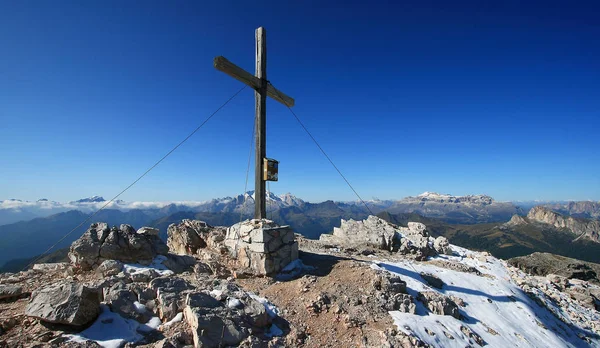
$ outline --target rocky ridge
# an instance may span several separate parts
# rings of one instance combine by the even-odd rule
[[[514,215],[506,225],[525,225],[531,223],[540,223],[549,225],[557,229],[563,229],[574,235],[574,241],[583,238],[600,244],[600,221],[580,218],[576,218],[569,216],[565,216],[546,207],[542,206],[536,206],[529,211],[526,217]]]
[[[106,345],[109,337],[117,345],[156,347],[217,347],[225,345],[247,347],[335,347],[496,346],[535,345],[539,342],[554,346],[600,345],[600,318],[596,303],[599,288],[592,283],[550,275],[541,277],[529,275],[485,253],[470,251],[431,237],[423,224],[411,223],[406,227],[394,225],[372,216],[361,221],[345,220],[339,229],[321,241],[309,240],[297,236],[301,256],[272,277],[258,277],[238,272],[237,265],[225,243],[227,229],[192,220],[170,226],[167,245],[152,242],[157,231],[142,228],[136,231],[125,226],[106,229],[103,224],[93,224],[73,246],[71,262],[63,264],[40,264],[25,272],[0,275],[0,346],[16,347],[41,345],[79,347]],[[137,253],[134,244],[150,242],[152,254]]]
[[[600,220],[600,202],[596,201],[570,201],[572,202],[564,203],[549,204],[543,205],[546,207],[562,214],[577,217]]]

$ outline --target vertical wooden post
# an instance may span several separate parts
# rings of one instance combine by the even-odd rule
[[[266,32],[263,27],[259,27],[256,31],[256,71],[255,75],[260,81],[261,85],[259,89],[255,91],[255,99],[256,125],[257,132],[256,137],[256,153],[255,176],[255,219],[261,219],[266,218],[266,200],[265,181],[263,180],[264,162],[263,158],[266,158],[266,112],[267,82],[266,65],[267,63]]]

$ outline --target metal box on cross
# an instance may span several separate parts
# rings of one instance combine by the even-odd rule
[[[264,176],[263,180],[268,181],[278,181],[278,166],[279,162],[277,160],[268,158],[264,158]]]

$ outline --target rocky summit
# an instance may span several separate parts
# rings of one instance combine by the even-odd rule
[[[342,220],[340,227],[318,240],[308,240],[269,220],[248,220],[230,227],[214,227],[197,220],[185,220],[169,226],[167,243],[157,240],[158,231],[151,228],[133,229],[130,225],[111,226],[95,222],[70,248],[69,263],[37,264],[26,272],[0,274],[0,347],[298,347],[511,347],[515,346],[556,347],[600,346],[600,291],[596,277],[589,277],[597,268],[578,265],[574,260],[563,260],[573,267],[573,272],[560,272],[546,256],[507,263],[486,253],[468,250],[431,236],[426,225],[412,222],[400,227],[370,215],[364,220]]]

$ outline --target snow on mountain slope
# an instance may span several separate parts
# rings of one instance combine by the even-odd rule
[[[407,334],[419,337],[423,341],[435,347],[455,347],[478,346],[475,340],[476,336],[468,333],[473,331],[484,340],[487,347],[563,347],[600,346],[600,314],[592,309],[583,307],[559,291],[555,285],[544,277],[531,277],[506,264],[506,262],[482,253],[475,252],[452,245],[454,256],[439,256],[432,258],[433,262],[419,262],[404,260],[398,263],[386,262],[376,262],[372,267],[376,269],[382,269],[400,276],[407,284],[408,293],[416,297],[418,292],[426,290],[439,292],[447,296],[455,296],[463,299],[466,305],[460,309],[463,321],[450,316],[436,315],[429,312],[420,301],[416,301],[417,307],[416,314],[397,312],[390,312],[399,329]],[[482,276],[472,273],[465,273],[435,266],[435,260],[458,262],[475,268],[481,272]],[[421,276],[421,272],[434,274],[445,283],[441,290],[430,288]],[[579,337],[586,337],[587,343]]]

